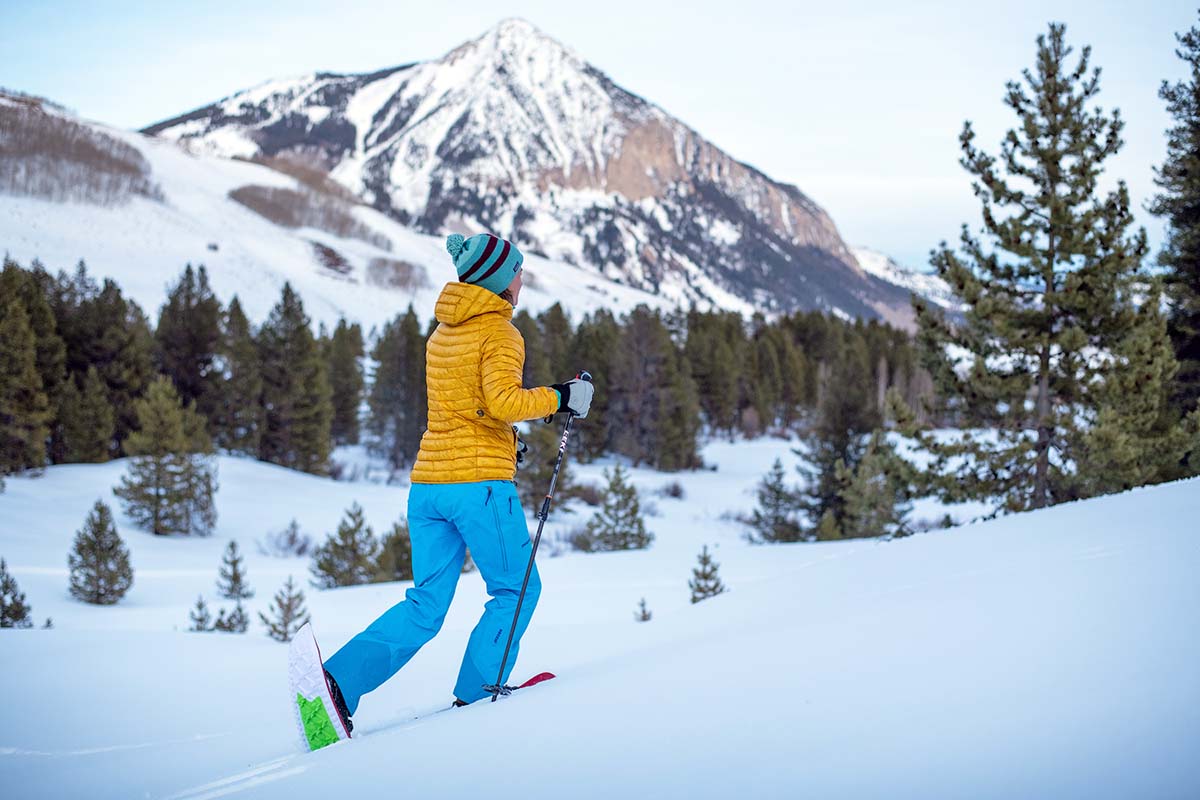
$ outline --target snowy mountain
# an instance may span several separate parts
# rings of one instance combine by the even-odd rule
[[[891,284],[908,290],[914,294],[930,300],[942,308],[953,311],[961,310],[960,302],[955,296],[950,286],[935,274],[919,272],[900,265],[887,255],[866,247],[854,247],[852,251],[858,263],[864,271]]]
[[[358,75],[319,73],[269,82],[145,129],[146,133],[185,143],[196,152],[248,158],[281,158],[318,169],[391,218],[431,234],[489,229],[514,238],[528,251],[576,265],[679,304],[765,310],[827,309],[858,317],[908,316],[908,292],[862,270],[826,212],[794,186],[780,183],[729,156],[663,110],[613,83],[604,73],[524,20],[508,20],[439,59]]]
[[[313,321],[333,326],[341,316],[369,327],[386,323],[412,303],[420,317],[428,319],[442,285],[455,277],[442,237],[422,234],[361,203],[347,202],[318,191],[291,175],[257,164],[209,155],[192,155],[174,143],[82,120],[44,101],[0,93],[0,124],[23,132],[36,141],[55,125],[74,138],[89,136],[135,162],[155,191],[129,194],[102,202],[86,202],[70,198],[46,199],[44,185],[32,196],[0,192],[0,251],[26,266],[38,258],[52,271],[70,270],[83,258],[93,275],[112,278],[154,318],[165,299],[167,286],[177,280],[185,264],[206,265],[214,291],[225,304],[237,293],[250,319],[260,323],[278,300],[285,280],[299,292]],[[608,281],[587,269],[530,255],[526,261],[526,285],[520,304],[535,313],[559,301],[576,319],[585,312],[602,306],[619,313],[644,303],[657,307],[667,306],[666,298]],[[232,198],[244,188],[287,192],[297,205],[312,204],[313,220],[293,226],[278,223]],[[52,158],[36,155],[16,166],[39,165],[41,179],[70,187],[98,171],[96,165],[57,154]],[[275,213],[269,205],[259,207],[268,215]],[[341,223],[330,226],[324,216]]]
[[[50,615],[54,630],[0,630],[0,663],[9,691],[0,709],[0,784],[5,798],[170,798],[176,800],[326,797],[552,798],[673,797],[1174,798],[1200,794],[1200,672],[1200,594],[1193,520],[1200,514],[1200,480],[1183,481],[898,540],[763,546],[748,545],[732,515],[754,506],[753,486],[778,455],[791,471],[794,442],[763,440],[708,445],[703,458],[720,470],[668,475],[633,468],[632,481],[659,509],[645,521],[657,538],[647,551],[556,555],[561,539],[591,515],[587,506],[553,510],[538,557],[544,591],[515,668],[518,679],[550,668],[559,678],[522,694],[445,713],[465,643],[487,597],[478,574],[465,575],[441,633],[389,682],[362,700],[352,740],[312,754],[300,751],[285,690],[286,647],[265,638],[256,616],[290,574],[303,586],[322,647],[329,654],[404,595],[405,583],[320,591],[308,586],[308,560],[263,556],[253,543],[294,519],[319,542],[354,500],[378,534],[404,512],[407,487],[335,482],[244,459],[221,457],[218,528],[212,538],[159,538],[132,527],[110,493],[126,463],[54,466],[41,477],[12,477],[0,499],[0,551],[41,623]],[[68,597],[66,557],[76,530],[97,497],[112,504],[135,571],[133,590],[115,607],[84,606]],[[245,551],[252,626],[247,636],[186,633],[189,609],[202,593],[215,611],[217,567],[230,538]],[[686,582],[703,544],[713,553],[729,592],[692,606]],[[599,481],[604,463],[572,467],[583,481]],[[643,596],[654,617],[641,625],[632,616]],[[684,487],[682,499],[656,494],[670,480]]]

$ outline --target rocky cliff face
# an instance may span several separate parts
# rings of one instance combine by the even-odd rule
[[[493,231],[512,238],[529,251],[585,266],[610,279],[658,293],[680,303],[750,310],[828,309],[860,317],[892,316],[907,309],[908,292],[863,271],[826,213],[795,186],[783,184],[734,159],[658,107],[621,88],[580,57],[522,20],[509,20],[439,59],[361,75],[318,74],[269,82],[145,131],[225,156],[286,158],[319,168],[367,202],[404,223],[429,233]]]

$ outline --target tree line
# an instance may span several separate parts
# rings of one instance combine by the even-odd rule
[[[98,284],[81,261],[74,272],[52,275],[36,261],[28,270],[7,259],[0,275],[6,423],[0,461],[0,475],[56,463],[93,462],[165,448],[173,452],[231,451],[314,474],[329,474],[333,447],[364,442],[398,471],[414,461],[426,423],[425,342],[433,327],[422,327],[412,307],[365,337],[360,325],[341,320],[333,331],[314,330],[300,297],[287,283],[267,319],[255,328],[235,295],[226,307],[214,295],[205,268],[188,265],[169,289],[155,326],[111,279]],[[879,412],[890,388],[914,402],[932,387],[905,333],[878,323],[847,322],[818,313],[801,313],[771,321],[718,312],[665,313],[642,306],[620,317],[599,309],[573,324],[559,304],[535,316],[520,310],[513,320],[526,338],[525,385],[534,387],[564,380],[583,367],[594,372],[601,388],[575,451],[588,460],[610,451],[662,470],[696,469],[702,432],[729,437],[788,430],[822,401],[854,397]],[[160,378],[169,382],[182,421],[167,422],[166,396],[151,391]],[[555,432],[536,426],[530,436],[536,451],[552,452]],[[148,442],[144,425],[169,426]],[[140,406],[153,400],[160,417]]]

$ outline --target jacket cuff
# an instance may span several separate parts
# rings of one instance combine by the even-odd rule
[[[570,393],[569,385],[563,384],[552,384],[551,388],[557,393],[559,402],[557,411],[562,412],[568,408]]]

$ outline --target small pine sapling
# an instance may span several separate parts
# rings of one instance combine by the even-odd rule
[[[31,628],[33,624],[31,617],[32,609],[26,602],[24,593],[20,592],[18,585],[7,569],[6,562],[0,558],[0,628]]]
[[[219,595],[224,598],[237,601],[253,598],[254,592],[248,585],[243,564],[244,559],[240,552],[236,541],[230,541],[227,545],[219,571],[219,579],[217,586]]]
[[[363,510],[356,502],[346,513],[335,534],[329,536],[325,543],[314,552],[314,562],[311,570],[314,577],[314,585],[319,588],[331,588],[369,583],[376,574],[379,544],[370,527],[365,522]]]
[[[634,615],[636,621],[641,622],[648,622],[652,617],[652,612],[647,607],[645,598],[641,598],[639,605],[639,608]]]
[[[78,599],[91,604],[110,605],[119,601],[132,585],[133,575],[128,550],[119,536],[109,506],[98,500],[89,514],[82,529],[76,535],[73,551],[69,556],[70,580],[70,593]]]
[[[405,581],[413,579],[412,564],[412,550],[407,521],[402,520],[395,523],[391,532],[384,537],[377,562],[375,582]]]
[[[225,610],[221,609],[218,615],[218,619],[214,624],[213,629],[218,631],[232,633],[246,633],[249,623],[249,619],[240,601],[239,601],[232,612],[227,616]]]
[[[214,630],[212,618],[203,596],[198,596],[197,602],[189,615],[191,626],[188,631],[197,632],[209,632]]]
[[[272,618],[259,611],[259,618],[267,630],[267,635],[276,641],[289,642],[295,634],[310,618],[304,606],[305,598],[303,591],[296,587],[291,575],[280,591],[275,594],[273,602],[269,608]]]
[[[646,530],[643,519],[636,487],[625,481],[626,474],[619,463],[611,473],[605,470],[608,485],[601,508],[587,524],[586,533],[581,539],[585,549],[596,551],[610,551],[644,549],[653,541],[654,536]]]
[[[698,565],[693,570],[693,576],[688,585],[691,590],[691,602],[694,604],[727,591],[727,587],[722,583],[718,575],[719,564],[713,560],[705,544],[698,558]]]

